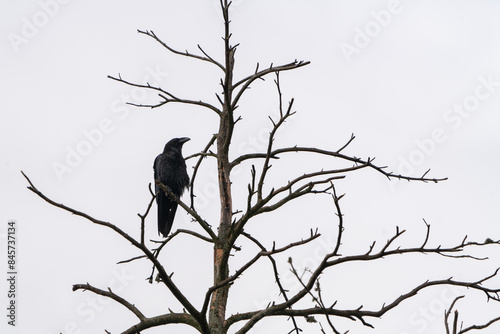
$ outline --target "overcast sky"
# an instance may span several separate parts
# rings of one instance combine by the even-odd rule
[[[147,208],[153,161],[171,137],[187,136],[193,139],[184,146],[185,156],[201,150],[218,127],[217,117],[212,111],[172,104],[154,110],[129,106],[124,103],[156,103],[157,97],[106,78],[109,74],[139,83],[154,83],[182,97],[215,103],[221,72],[213,66],[170,54],[151,38],[137,33],[137,29],[152,30],[172,47],[197,53],[197,43],[216,59],[222,59],[222,22],[216,0],[163,1],[71,1],[67,0],[0,1],[0,51],[2,110],[0,114],[0,239],[2,246],[2,272],[6,272],[6,236],[8,220],[17,220],[18,256],[18,326],[13,330],[2,315],[1,332],[56,334],[120,332],[136,322],[136,318],[117,303],[95,298],[90,292],[71,292],[72,284],[88,282],[105,290],[108,286],[137,305],[148,317],[182,309],[162,286],[145,282],[151,267],[145,262],[115,265],[139,253],[112,232],[49,205],[28,190],[22,169],[40,190],[55,200],[114,224],[138,237],[139,217]],[[376,157],[375,162],[395,172],[419,176],[431,169],[428,176],[450,178],[439,184],[391,181],[372,170],[353,173],[335,185],[339,193],[347,193],[341,202],[346,225],[343,255],[364,253],[375,239],[381,244],[395,233],[396,226],[406,230],[401,246],[418,247],[426,236],[423,218],[432,225],[430,243],[434,246],[459,244],[466,234],[470,240],[500,239],[499,211],[500,117],[500,3],[492,0],[448,1],[332,1],[235,0],[232,7],[232,44],[240,43],[236,56],[235,78],[241,78],[253,72],[258,61],[261,67],[298,60],[311,61],[311,65],[280,75],[285,101],[295,98],[295,114],[280,131],[275,145],[289,146],[298,145],[337,150],[354,134],[356,138],[344,153],[362,158]],[[340,267],[322,277],[321,282],[330,301],[339,300],[339,307],[376,309],[429,278],[478,279],[496,270],[500,260],[489,246],[491,260],[478,263],[419,257],[382,261],[376,264]],[[313,267],[319,263],[319,255],[330,251],[336,234],[334,208],[329,196],[314,196],[283,208],[283,212],[257,218],[247,229],[271,248],[273,239],[281,246],[308,236],[310,229],[320,228],[321,240],[292,255],[298,268]],[[438,287],[419,294],[379,320],[372,321],[376,329],[365,328],[358,322],[339,320],[338,329],[358,333],[444,333],[442,318],[445,304],[466,291]],[[231,155],[264,150],[270,125],[267,115],[277,115],[277,100],[272,76],[254,84],[237,109],[243,120],[237,125]],[[162,260],[186,294],[199,306],[211,279],[211,246],[187,236],[177,238],[165,249]],[[228,313],[245,312],[266,305],[276,291],[268,263],[263,260],[232,287]],[[269,189],[300,173],[339,166],[337,161],[306,156],[276,162],[271,172]],[[215,227],[218,214],[214,164],[208,160],[198,180],[198,209]],[[480,324],[500,313],[500,307],[473,292],[460,306],[465,325]],[[237,205],[246,196],[250,165],[243,165],[233,178]],[[289,321],[263,321],[252,333],[288,332]],[[233,271],[259,250],[243,241],[246,251],[230,265]],[[200,229],[180,210],[173,228]],[[282,274],[292,290],[298,285],[291,279],[285,257],[279,258]],[[155,238],[155,211],[148,218],[147,238]],[[2,310],[6,304],[7,281],[1,280]],[[307,333],[320,333],[318,324],[303,325]],[[177,326],[176,333],[194,333],[189,328]],[[498,326],[482,333],[498,333]],[[161,333],[164,327],[147,333]]]

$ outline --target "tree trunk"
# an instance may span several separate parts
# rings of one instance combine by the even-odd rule
[[[231,249],[230,240],[232,217],[232,202],[229,159],[229,150],[234,124],[234,118],[232,106],[232,82],[234,63],[234,50],[229,45],[229,40],[227,37],[226,42],[226,71],[223,85],[224,95],[224,102],[220,119],[220,123],[217,141],[217,151],[218,177],[220,197],[220,204],[221,208],[218,232],[218,241],[214,246],[214,284],[224,281],[229,275],[229,270],[228,261]],[[226,310],[229,288],[228,284],[214,291],[212,297],[210,307],[209,320],[210,334],[226,334],[225,321]]]

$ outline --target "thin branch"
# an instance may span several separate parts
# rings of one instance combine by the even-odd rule
[[[245,154],[238,157],[231,162],[231,168],[233,168],[238,165],[244,161],[252,159],[264,159],[268,157],[267,153],[247,153],[249,154]],[[275,156],[270,156],[271,159],[279,159],[279,157]]]
[[[286,251],[289,249],[299,246],[303,245],[312,241],[321,236],[316,230],[313,234],[311,230],[311,236],[305,239],[295,242],[293,242],[283,247],[277,249],[273,247],[274,248],[270,251],[264,251],[262,252],[262,256],[266,256],[273,255]]]
[[[225,72],[225,70],[224,66],[215,60],[211,57],[203,50],[199,44],[197,45],[199,49],[204,55],[205,57],[189,53],[188,51],[183,52],[175,50],[162,41],[161,39],[157,37],[155,33],[152,31],[144,30],[146,31],[138,30],[137,29],[138,33],[143,34],[150,37],[154,39],[164,47],[171,52],[175,54],[193,58],[204,61],[214,64],[220,68],[221,70]]]
[[[275,282],[277,285],[281,294],[286,302],[290,301],[289,300],[287,293],[281,282],[276,262],[272,254],[268,254],[267,257],[270,260],[275,278]],[[246,232],[242,232],[242,234],[254,243],[264,252],[268,253],[267,249],[255,238]],[[294,326],[294,330],[290,332],[294,331],[298,334],[301,330],[299,328],[297,324],[294,316],[291,316],[292,322]],[[311,230],[311,237],[317,234],[317,230],[314,234]]]
[[[210,243],[214,243],[215,242],[211,239],[196,232],[189,230],[182,229],[178,229],[167,237],[165,240],[158,241],[154,240],[149,240],[160,245],[157,249],[153,249],[155,257],[158,257],[163,247],[176,236],[182,233],[185,234],[191,235],[197,238]],[[117,265],[118,264],[128,263],[137,260],[146,258],[146,255],[140,255],[127,260],[118,261]],[[234,249],[238,251],[241,250],[239,247],[233,246]]]
[[[144,255],[138,255],[140,256],[136,256],[126,260],[122,260],[116,263],[119,264],[123,264],[132,262],[136,260],[148,258]]]
[[[468,255],[455,255],[454,253],[462,252],[466,246],[467,247],[477,245],[487,245],[475,242],[465,243],[451,247],[447,247],[443,248],[439,246],[434,248],[423,248],[419,247],[411,248],[402,248],[398,247],[388,251],[386,245],[393,243],[394,239],[400,236],[404,231],[400,232],[398,228],[396,233],[392,238],[388,240],[386,244],[382,250],[376,253],[370,253],[370,252],[360,255],[345,256],[337,259],[328,261],[325,263],[326,267],[337,265],[343,263],[357,261],[368,261],[375,260],[394,255],[398,255],[410,253],[431,254],[455,258],[469,258],[477,260],[484,260],[487,258],[479,258]],[[488,280],[491,277],[487,277]]]
[[[472,330],[477,330],[484,329],[495,323],[499,322],[500,321],[500,317],[495,317],[497,318],[492,319],[486,323],[482,325],[473,325],[464,329],[459,331],[457,334],[462,334]]]
[[[252,159],[262,159],[267,157],[268,156],[267,152],[265,153],[251,153],[242,155],[235,159],[231,162],[231,166],[233,167],[247,160]],[[339,149],[334,152],[339,153],[349,145],[355,138],[354,134],[352,134],[350,139]],[[274,155],[271,155],[272,160],[273,159],[278,159],[280,158]]]
[[[255,187],[256,187],[255,182],[256,184],[256,172],[255,165],[252,165],[251,170],[251,181],[248,185],[247,207],[247,211],[250,211],[252,207],[252,199],[256,192]]]
[[[336,151],[336,153],[339,153],[347,147],[355,138],[354,133],[353,135],[352,133],[350,138],[346,143],[346,144],[341,147],[341,148]]]
[[[271,157],[272,146],[276,132],[279,128],[286,120],[289,117],[294,114],[291,110],[294,100],[292,99],[289,104],[287,112],[283,115],[280,109],[281,116],[282,115],[277,123],[273,122],[274,126],[272,130],[269,135],[268,143],[268,147],[265,160],[262,169],[260,178],[257,184],[257,197],[258,201],[262,201],[262,191],[264,184],[265,179],[267,172],[270,168],[269,161]],[[281,103],[281,96],[280,98],[280,105]],[[278,84],[279,86],[279,81]]]
[[[319,278],[318,279],[316,285],[317,286],[316,290],[318,293],[318,302],[321,307],[322,308],[325,310],[327,310],[326,309],[322,296],[321,292],[321,288]],[[335,334],[340,334],[334,326],[332,322],[331,321],[330,316],[325,312],[325,316],[330,327]]]
[[[211,239],[196,232],[189,230],[182,229],[178,229],[173,233],[169,235],[166,239],[161,241],[151,240],[151,241],[155,243],[160,244],[160,246],[155,249],[153,249],[155,253],[154,253],[157,258],[159,254],[165,245],[169,242],[175,237],[181,233],[191,235],[197,238],[210,243],[214,243],[214,240]],[[233,246],[233,250],[239,251],[241,250],[238,246]]]
[[[185,234],[191,235],[197,238],[207,242],[210,243],[214,243],[214,240],[211,239],[196,232],[190,230],[182,229],[178,229],[164,240],[160,241],[157,241],[151,240],[156,243],[160,243],[162,245],[159,247],[162,247],[176,236],[182,233]]]
[[[190,193],[191,203],[190,205],[191,209],[195,210],[194,205],[194,184],[199,168],[200,167],[204,157],[206,157],[206,155],[210,148],[214,143],[217,138],[217,134],[214,134],[205,147],[201,153],[201,154],[194,168],[189,187],[190,189]]]
[[[196,101],[196,100],[183,99],[178,97],[167,91],[166,91],[159,87],[153,86],[148,83],[144,85],[145,84],[138,84],[128,81],[124,79],[120,76],[116,77],[109,75],[108,74],[108,78],[125,84],[130,86],[147,89],[153,90],[159,92],[158,95],[164,100],[155,104],[138,104],[127,102],[127,104],[138,107],[157,108],[164,105],[168,103],[178,103],[195,105],[210,109],[219,115],[221,114],[221,111],[216,107],[209,103],[200,100]]]
[[[338,196],[337,195],[333,182],[331,182],[332,196],[336,210],[336,214],[338,218],[338,226],[337,239],[336,244],[334,250],[328,255],[328,259],[329,258],[339,255],[339,250],[342,243],[342,237],[344,230],[343,214],[342,214],[339,202],[340,200],[344,195]]]
[[[426,245],[428,241],[430,234],[430,228],[431,228],[430,224],[427,223],[425,219],[423,219],[424,224],[425,222],[426,228],[426,236],[424,241],[421,247],[422,248],[424,248]]]
[[[460,299],[465,297],[463,295],[455,298],[451,304],[448,310],[445,310],[445,315],[444,319],[446,334],[457,334],[456,326],[457,318],[458,318],[456,313],[455,313],[453,329],[451,333],[450,332],[449,326],[448,324],[448,320],[454,306],[457,302]]]
[[[335,176],[329,176],[329,175],[343,172],[339,170],[328,170],[326,171],[321,171],[312,173],[304,174],[286,183],[288,184],[277,189],[272,189],[268,196],[255,204],[253,208],[255,211],[252,216],[265,212],[274,211],[291,200],[310,193],[317,193],[313,190],[315,186],[329,183],[333,180],[339,180],[345,178],[345,175]],[[309,181],[292,191],[292,187],[299,182],[307,180],[318,176],[327,176],[327,178],[314,181]],[[272,199],[278,195],[285,192],[289,192],[286,196],[274,204],[266,205]],[[325,193],[330,187],[319,192]]]
[[[324,310],[324,314],[331,328],[335,334],[340,334],[337,330],[333,325],[330,319],[329,315],[323,302],[321,298],[314,295],[311,290],[307,288],[298,272],[294,266],[292,261],[290,259],[289,263],[291,268],[291,271],[294,275],[302,287],[302,288],[306,290],[309,295],[311,296],[312,300],[316,302],[319,307],[320,308]],[[316,282],[316,290],[318,291],[319,297],[320,295],[321,288],[320,290],[319,276]]]
[[[395,174],[392,172],[388,172],[385,170],[386,166],[378,166],[373,164],[374,158],[368,158],[365,160],[354,156],[350,156],[340,153],[347,145],[351,143],[354,138],[353,134],[349,141],[337,151],[330,151],[318,148],[304,147],[300,147],[296,146],[276,149],[270,152],[264,153],[253,153],[242,155],[231,162],[231,166],[233,167],[246,160],[253,159],[259,159],[268,157],[268,156],[274,159],[279,159],[279,155],[285,153],[310,153],[335,157],[354,163],[354,167],[361,165],[371,168],[384,175],[389,179],[396,178],[411,181],[432,182],[436,183],[442,181],[447,180],[447,178],[426,178],[426,173],[421,177],[406,176],[401,174]]]
[[[166,186],[157,180],[155,180],[155,181],[164,192],[188,213],[197,221],[200,225],[210,236],[214,241],[218,240],[218,238],[214,232],[212,230],[210,226],[204,219],[200,217],[198,213],[183,202]]]
[[[87,283],[88,284],[77,284],[73,285],[73,291],[82,290],[87,290],[95,293],[96,294],[104,296],[114,300],[122,305],[128,309],[137,316],[143,322],[146,318],[143,313],[139,311],[137,307],[121,297],[112,292],[112,290],[108,287],[108,291],[102,290],[91,285]]]
[[[271,117],[270,119],[273,124],[273,128],[269,134],[267,151],[265,160],[262,169],[260,178],[257,184],[257,200],[262,202],[262,191],[265,179],[267,172],[270,168],[269,161],[271,157],[272,146],[274,139],[276,133],[279,128],[287,119],[295,113],[292,110],[294,99],[290,100],[286,113],[283,113],[283,107],[282,96],[279,78],[279,72],[276,72],[276,78],[275,83],[277,87],[279,104],[280,117],[278,122],[274,122]]]
[[[153,191],[151,185],[151,183],[150,182],[148,188],[152,197],[150,201],[144,214],[142,215],[138,213],[139,218],[140,216],[141,222],[141,237],[140,241],[143,246],[144,244],[145,224],[145,220],[148,215],[156,197],[156,195]]]
[[[276,67],[272,65],[268,68],[257,72],[244,78],[233,85],[232,88],[233,90],[239,86],[242,85],[231,104],[232,108],[235,108],[242,95],[255,80],[260,79],[268,74],[273,73],[295,69],[310,64],[310,61],[298,61],[296,60],[290,63]]]
[[[200,332],[203,333],[201,328],[194,317],[189,314],[185,313],[170,313],[148,318],[132,326],[128,329],[122,332],[121,334],[136,334],[146,329],[163,325],[172,324],[185,324],[190,326],[196,329]]]
[[[410,181],[414,181],[431,182],[438,183],[436,182],[447,180],[447,178],[435,178],[417,177],[405,176],[400,174],[396,174],[383,170],[387,167],[381,167],[373,164],[372,162],[374,158],[365,160],[355,157],[348,156],[340,153],[337,151],[335,152],[316,148],[302,147],[295,146],[293,147],[283,148],[274,150],[270,155],[275,156],[285,153],[290,153],[305,152],[337,157],[345,160],[353,162],[357,165],[365,165],[379,172],[384,175],[389,179],[393,178],[402,179]]]
[[[386,251],[392,243],[404,233],[407,231],[405,230],[400,231],[398,226],[396,226],[396,232],[386,243],[383,247],[380,253],[385,253]]]

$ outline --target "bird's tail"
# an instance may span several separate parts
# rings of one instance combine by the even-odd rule
[[[157,197],[158,215],[158,231],[163,237],[167,237],[171,230],[177,207],[177,203],[173,201],[169,198],[162,192],[160,192]]]

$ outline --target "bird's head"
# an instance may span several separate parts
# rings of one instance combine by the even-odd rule
[[[165,146],[164,152],[171,150],[178,150],[180,151],[184,143],[190,140],[190,138],[186,137],[183,137],[179,138],[174,138],[169,141]]]

